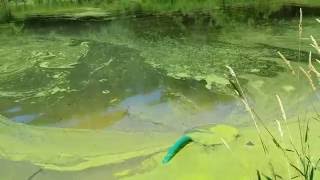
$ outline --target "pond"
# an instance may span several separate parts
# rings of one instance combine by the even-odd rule
[[[250,18],[246,21],[229,18],[222,23],[205,14],[185,15],[177,13],[169,15],[141,15],[134,18],[123,17],[110,21],[38,21],[34,20],[1,26],[0,41],[0,113],[14,122],[39,127],[53,127],[113,132],[142,133],[147,136],[151,133],[173,134],[181,134],[193,128],[222,123],[240,127],[252,126],[252,122],[242,103],[236,96],[228,80],[230,76],[226,65],[232,67],[237,74],[241,84],[254,108],[266,122],[273,123],[274,119],[282,116],[275,94],[280,95],[289,118],[308,112],[312,112],[317,105],[318,92],[313,90],[303,73],[297,68],[294,76],[277,53],[279,51],[289,59],[293,66],[307,68],[309,51],[313,52],[315,58],[319,58],[310,45],[310,36],[319,37],[320,24],[315,21],[316,16],[304,16],[302,38],[299,39],[298,26],[300,17],[294,16],[264,20]],[[74,172],[63,172],[51,170],[42,170],[32,179],[67,179],[134,178],[138,174],[142,175],[156,168],[157,163],[150,161],[144,163],[152,154],[140,156],[122,162]],[[3,159],[0,172],[6,177],[16,179],[26,179],[39,169],[28,162],[13,162]],[[19,175],[10,172],[19,170]],[[174,143],[174,138],[166,141]]]

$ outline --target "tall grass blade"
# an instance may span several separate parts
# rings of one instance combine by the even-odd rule
[[[256,171],[257,175],[257,179],[259,180],[262,180],[262,178],[259,170]]]
[[[304,177],[304,175],[303,171],[301,171],[298,167],[297,168],[294,164],[290,163],[290,166],[294,168],[300,175]]]
[[[313,180],[314,178],[314,170],[316,169],[312,168],[310,174],[309,180]]]
[[[300,65],[299,68],[301,70],[308,80],[310,85],[314,91],[316,91],[316,87],[315,84],[314,84],[310,74],[304,70],[304,67],[303,69]]]
[[[291,65],[290,61],[286,59],[286,58],[282,53],[278,51],[277,53],[278,53],[281,58],[291,71],[294,76],[296,74],[292,66]]]

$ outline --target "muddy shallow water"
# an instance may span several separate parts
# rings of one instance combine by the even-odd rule
[[[293,76],[276,52],[280,51],[291,61],[298,72],[298,66],[307,67],[308,52],[311,50],[309,37],[312,33],[317,38],[319,25],[312,16],[305,18],[303,36],[301,40],[297,39],[298,31],[297,18],[272,20],[255,24],[244,22],[231,22],[224,25],[216,24],[208,18],[186,19],[177,16],[173,17],[143,17],[135,19],[122,19],[104,23],[84,22],[74,24],[62,23],[53,24],[48,22],[26,24],[21,32],[14,32],[5,27],[0,35],[0,53],[2,58],[0,68],[0,101],[0,113],[15,122],[44,127],[54,127],[101,130],[107,131],[114,130],[126,132],[142,132],[147,134],[151,132],[172,133],[180,134],[195,127],[218,123],[232,124],[239,127],[251,125],[251,121],[242,104],[234,95],[233,91],[228,84],[228,71],[224,66],[228,65],[234,68],[252,104],[265,120],[271,122],[275,118],[279,118],[280,114],[275,94],[280,94],[289,117],[312,111],[317,105],[318,92],[313,92],[308,82],[301,72]],[[96,179],[108,177],[112,178],[123,169],[130,169],[123,177],[130,176],[152,170],[158,163],[150,162],[146,166],[140,163],[148,157],[138,157],[119,164],[103,166],[82,171],[65,173],[43,170],[33,179]],[[23,179],[39,168],[27,163],[18,163],[2,160],[4,172],[8,178]],[[17,178],[15,174],[5,173],[16,169],[23,173]]]

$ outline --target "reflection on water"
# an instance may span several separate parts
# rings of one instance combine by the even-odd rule
[[[15,113],[21,111],[21,107],[17,106],[15,107],[13,107],[5,111],[5,112],[10,113]]]
[[[231,29],[234,25],[226,25],[223,29],[213,26],[209,29],[204,23],[200,26],[196,23],[183,24],[171,17],[145,17],[131,20],[126,20],[105,24],[92,24],[92,29],[81,29],[73,35],[74,27],[62,24],[56,29],[49,24],[42,27],[35,26],[27,28],[22,38],[32,39],[32,43],[45,44],[49,39],[53,39],[59,43],[67,44],[67,47],[80,48],[78,59],[67,62],[68,58],[60,59],[70,54],[63,52],[56,53],[54,49],[44,54],[39,53],[33,56],[46,60],[38,66],[27,67],[16,77],[11,75],[8,81],[1,80],[9,86],[4,88],[5,92],[11,89],[26,95],[22,99],[20,95],[15,99],[12,93],[3,99],[0,110],[5,115],[17,122],[45,126],[52,126],[78,128],[101,129],[111,128],[135,131],[182,131],[195,126],[220,122],[239,124],[247,121],[241,105],[232,95],[231,91],[225,95],[220,94],[229,88],[213,85],[219,78],[224,77],[225,65],[232,65],[239,74],[244,87],[248,89],[252,100],[254,104],[264,110],[266,114],[274,112],[275,105],[268,104],[267,100],[273,92],[282,89],[290,101],[289,108],[294,103],[291,97],[305,96],[304,92],[310,91],[307,86],[296,89],[290,83],[299,84],[293,76],[288,75],[283,64],[276,54],[277,49],[281,51],[291,60],[296,60],[298,56],[295,35],[295,23],[288,20],[284,22],[279,21],[277,26],[273,23],[256,26],[246,25],[240,25],[237,30]],[[314,26],[306,18],[304,30],[304,34],[314,33]],[[307,54],[307,41],[302,41],[300,58],[305,61]],[[51,31],[54,35],[43,42],[45,31]],[[216,73],[217,76],[211,75],[201,80],[206,73]],[[284,75],[288,84],[282,85]],[[171,28],[161,28],[165,24],[169,24]],[[22,83],[21,78],[30,77]],[[33,50],[27,46],[22,48]],[[74,49],[70,49],[74,54]]]
[[[31,114],[27,115],[29,114],[26,115],[14,116],[12,119],[17,122],[24,123],[28,123],[36,119],[38,115],[36,114]]]

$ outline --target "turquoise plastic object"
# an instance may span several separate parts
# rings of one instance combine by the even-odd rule
[[[167,153],[165,157],[163,158],[162,162],[163,164],[167,164],[180,150],[192,141],[191,137],[187,136],[188,135],[184,135],[178,139],[175,143],[174,145],[169,148]]]

